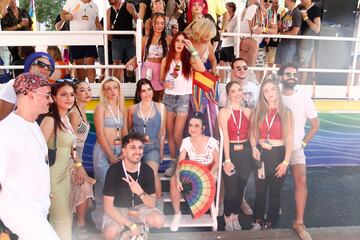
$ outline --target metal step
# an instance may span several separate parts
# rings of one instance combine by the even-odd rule
[[[170,181],[171,178],[164,175],[164,173],[158,173],[158,175],[160,179],[160,181]]]
[[[171,202],[170,193],[168,192],[163,192],[163,201],[166,202]],[[180,201],[181,202],[185,202],[184,198],[181,196]]]
[[[214,223],[212,218],[210,214],[205,214],[199,218],[195,219],[192,218],[191,215],[182,215],[181,221],[179,226],[182,227],[214,227]],[[165,227],[169,227],[171,223],[173,216],[174,215],[166,215],[165,218]]]

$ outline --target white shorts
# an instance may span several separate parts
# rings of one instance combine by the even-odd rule
[[[303,164],[305,165],[306,163],[306,157],[304,153],[304,149],[303,148],[300,148],[293,150],[291,154],[289,163],[290,165]]]

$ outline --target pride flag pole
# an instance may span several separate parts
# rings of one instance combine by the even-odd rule
[[[33,23],[32,26],[32,31],[37,31],[37,24],[36,17],[35,4],[35,0],[30,0],[29,11],[29,15],[31,18]]]

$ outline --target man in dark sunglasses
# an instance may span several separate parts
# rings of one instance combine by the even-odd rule
[[[302,240],[310,240],[312,239],[310,235],[307,231],[304,224],[304,213],[306,205],[307,197],[306,168],[306,160],[304,152],[304,149],[313,137],[320,125],[316,110],[313,102],[309,96],[295,89],[298,82],[298,69],[296,65],[292,63],[285,63],[280,67],[279,74],[283,84],[282,94],[282,98],[285,105],[287,107],[292,111],[294,120],[294,125],[293,148],[289,163],[292,173],[294,179],[295,191],[296,215],[292,227],[297,233]],[[310,129],[305,135],[305,125],[308,119],[310,123]]]
[[[233,81],[237,81],[241,84],[244,95],[244,105],[246,105],[246,107],[254,108],[256,104],[258,97],[259,88],[258,87],[256,83],[255,85],[256,79],[253,79],[253,75],[250,74],[248,68],[246,60],[241,58],[236,58],[231,64],[232,71],[231,69],[232,82]],[[225,88],[221,93],[219,99],[219,103],[218,101],[219,106],[223,107],[226,105],[227,101],[226,93]]]
[[[24,73],[30,72],[30,73],[42,75],[46,80],[50,77],[54,71],[55,67],[55,63],[52,57],[48,53],[42,52],[35,52],[28,57],[25,61],[24,66]],[[15,80],[11,80],[3,86],[0,92],[0,121],[12,112],[15,106],[17,99],[14,89],[13,85]]]

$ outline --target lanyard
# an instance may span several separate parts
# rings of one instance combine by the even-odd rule
[[[240,109],[239,123],[237,124],[235,117],[234,112],[231,105],[230,106],[232,117],[237,129],[237,133],[238,143],[240,140],[240,132],[242,120],[242,109]]]
[[[118,107],[117,110],[117,119],[115,116],[109,104],[108,107],[112,116],[114,120],[117,125],[116,136],[118,138],[120,138],[120,112]]]
[[[122,5],[122,1],[120,7],[118,11],[114,8],[116,7],[113,7],[113,8],[116,13],[115,18],[111,26],[111,29],[114,29],[115,28],[115,24],[117,21],[118,16],[120,12]]]
[[[129,176],[127,172],[127,170],[124,163],[124,160],[122,160],[122,165],[125,176],[125,177],[129,182]],[[140,173],[140,170],[141,162],[138,163],[137,177],[136,182],[138,182]],[[134,204],[134,194],[132,191],[132,207],[136,206]]]
[[[144,123],[143,127],[144,135],[146,132],[147,122],[152,111],[153,107],[153,101],[151,104],[150,111],[148,113],[146,118],[145,119],[141,108],[141,101],[140,103],[140,111],[142,119]]]
[[[270,123],[269,125],[268,114],[266,114],[266,122],[268,130],[267,133],[267,140],[269,140],[270,135],[270,131],[275,119],[277,115],[277,111],[272,118],[271,122]]]

